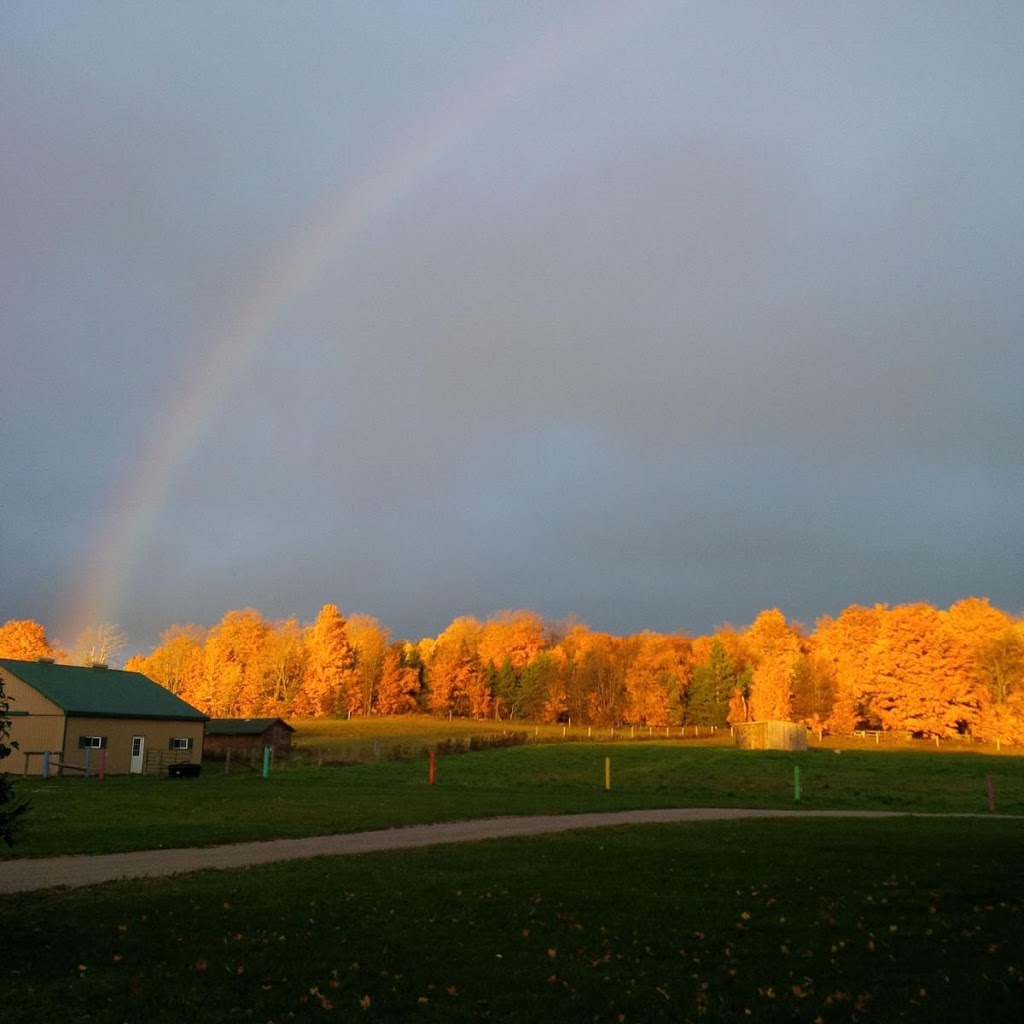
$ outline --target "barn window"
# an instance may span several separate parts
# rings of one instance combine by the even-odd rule
[[[169,749],[174,750],[190,750],[193,746],[193,738],[170,738]]]
[[[106,748],[108,739],[104,736],[80,736],[78,744],[80,749],[89,748]]]

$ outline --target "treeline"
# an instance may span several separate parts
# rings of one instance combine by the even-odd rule
[[[837,618],[824,617],[808,632],[775,609],[763,611],[748,628],[721,627],[712,635],[694,638],[648,632],[622,637],[595,631],[579,623],[548,623],[531,610],[503,612],[486,621],[458,617],[437,638],[392,642],[388,631],[370,616],[356,614],[346,618],[335,605],[325,605],[310,626],[291,620],[270,622],[254,609],[230,610],[213,629],[176,625],[162,635],[160,645],[147,656],[131,658],[125,667],[146,674],[212,717],[388,715],[416,712],[602,725],[719,725],[748,720],[791,720],[836,733],[863,728],[902,731],[923,736],[970,736],[989,741],[1024,744],[1024,622],[993,607],[986,598],[967,598],[942,611],[927,604],[846,608]],[[9,624],[0,628],[0,657],[8,648]]]

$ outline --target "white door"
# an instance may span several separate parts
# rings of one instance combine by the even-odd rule
[[[144,767],[144,749],[145,741],[143,736],[134,736],[132,739],[130,769],[130,773],[137,774],[143,773]]]

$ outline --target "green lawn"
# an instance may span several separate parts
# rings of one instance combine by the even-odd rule
[[[4,898],[0,987],[3,1020],[120,1022],[327,1021],[693,1021],[902,1021],[1013,1022],[1024,1020],[1024,822],[999,819],[900,819],[871,821],[787,820],[630,827],[304,862]]]
[[[200,779],[178,780],[150,777],[31,779],[18,781],[18,792],[32,801],[21,843],[0,858],[182,846],[331,833],[507,814],[558,813],[677,806],[794,807],[794,767],[800,768],[801,807],[985,814],[988,810],[986,779],[991,776],[999,813],[1024,815],[1024,758],[922,751],[812,749],[801,753],[740,751],[728,746],[672,742],[618,743],[575,743],[520,746],[438,757],[436,784],[429,786],[427,758],[353,764],[342,767],[275,767],[266,779],[257,771],[225,774],[221,765],[207,763]],[[605,758],[611,758],[611,791],[604,790]]]
[[[1024,759],[953,751],[871,749],[745,752],[715,742],[587,742],[518,746],[438,757],[436,785],[428,785],[426,757],[391,761],[373,734],[380,756],[342,767],[276,766],[268,777],[207,763],[201,778],[19,779],[19,792],[33,802],[22,841],[7,857],[107,851],[316,834],[503,814],[553,813],[667,806],[794,807],[794,767],[800,768],[802,808],[879,809],[981,815],[961,818],[774,820],[630,827],[341,858],[5,897],[0,911],[2,1019],[113,1022],[399,1020],[422,1021],[1020,1021],[1024,1016]],[[1019,818],[988,816],[986,780],[991,777],[999,811]],[[410,741],[432,746],[445,737],[423,735]],[[611,762],[611,790],[605,790],[605,758]]]

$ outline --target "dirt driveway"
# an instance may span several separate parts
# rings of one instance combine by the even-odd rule
[[[907,816],[899,812],[696,809],[669,809],[523,817],[513,816],[304,838],[242,843],[204,848],[162,849],[100,855],[82,855],[0,862],[0,894],[60,887],[81,887],[115,880],[174,875],[210,869],[222,869],[325,856],[338,856],[417,847],[621,825],[674,822],[694,822],[776,817],[886,817]]]

